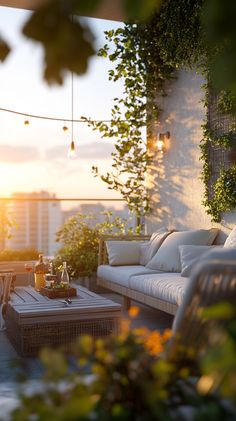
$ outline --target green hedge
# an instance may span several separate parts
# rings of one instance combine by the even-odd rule
[[[39,251],[35,249],[31,248],[26,248],[24,249],[18,250],[10,249],[6,249],[0,252],[0,261],[22,261],[33,260],[37,260],[39,255]]]

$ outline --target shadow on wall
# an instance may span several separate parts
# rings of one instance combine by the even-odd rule
[[[202,135],[201,126],[204,116],[204,112],[203,105],[201,101],[203,95],[201,89],[202,79],[193,72],[181,72],[178,79],[168,87],[168,96],[162,99],[161,107],[163,111],[160,120],[160,125],[158,130],[163,131],[169,130],[171,138],[166,151],[162,154],[153,148],[154,156],[153,162],[149,170],[148,179],[148,187],[151,194],[152,214],[148,222],[148,231],[151,231],[161,225],[170,228],[185,229],[194,228],[194,224],[192,220],[195,214],[196,222],[196,227],[200,225],[199,216],[206,219],[205,224],[211,225],[210,220],[201,204],[202,200],[203,185],[200,179],[201,169],[201,164],[199,161],[200,152],[199,145]]]

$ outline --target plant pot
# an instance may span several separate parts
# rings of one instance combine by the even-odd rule
[[[81,273],[78,277],[74,282],[79,284],[79,285],[83,286],[91,291],[98,293],[101,293],[106,291],[105,289],[97,285],[97,276],[96,272],[92,273],[93,274],[88,275],[88,273]]]

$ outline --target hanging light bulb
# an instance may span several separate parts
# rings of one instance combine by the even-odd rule
[[[65,133],[66,132],[68,131],[68,128],[65,124],[62,129]]]
[[[25,126],[28,126],[30,124],[29,121],[30,120],[25,120],[24,123]]]
[[[72,71],[71,76],[71,141],[68,153],[68,158],[73,159],[77,158],[76,157],[75,144],[73,139],[74,137],[74,75]]]
[[[68,152],[68,158],[73,159],[74,159],[78,156],[76,154],[74,141],[72,140],[70,144],[70,146]]]

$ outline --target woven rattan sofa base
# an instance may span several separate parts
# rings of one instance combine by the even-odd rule
[[[119,325],[121,306],[114,302],[91,292],[82,287],[78,287],[79,293],[85,296],[80,299],[73,299],[71,305],[67,306],[60,300],[51,300],[46,297],[42,297],[37,292],[33,291],[33,297],[40,300],[29,302],[27,295],[28,291],[32,292],[33,288],[16,288],[14,294],[24,298],[24,303],[16,302],[13,297],[12,301],[9,303],[6,316],[7,335],[20,355],[25,356],[30,356],[37,355],[39,351],[42,347],[62,347],[67,351],[71,351],[71,344],[81,335],[88,334],[95,338],[100,337],[104,337],[119,331]]]

